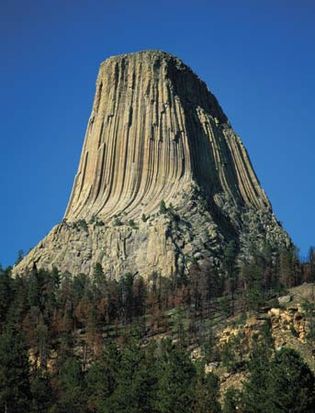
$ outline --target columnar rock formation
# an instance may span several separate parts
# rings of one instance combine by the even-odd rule
[[[287,246],[291,242],[273,216],[270,204],[256,177],[246,151],[239,138],[234,132],[216,99],[197,76],[177,58],[161,51],[146,51],[112,57],[101,64],[96,86],[96,94],[87,129],[78,171],[63,222],[55,227],[50,233],[19,265],[14,271],[30,268],[35,262],[38,267],[58,266],[61,270],[92,273],[95,263],[101,263],[105,271],[117,276],[126,271],[139,272],[146,276],[156,270],[164,275],[186,271],[193,257],[220,265],[224,245],[231,239],[236,239],[242,255],[248,254],[246,245],[256,243],[258,248],[267,241],[278,247]]]
[[[80,218],[89,219],[94,215],[106,219],[118,213],[126,212],[129,217],[137,218],[142,213],[150,214],[158,210],[161,199],[168,203],[181,191],[186,190],[193,181],[201,186],[210,196],[222,191],[230,195],[236,203],[257,207],[269,205],[253,171],[244,147],[228,125],[226,117],[214,97],[190,69],[177,59],[165,53],[157,52],[142,52],[133,54],[109,58],[101,66],[96,85],[96,94],[83,148],[79,168],[65,217],[72,222]]]

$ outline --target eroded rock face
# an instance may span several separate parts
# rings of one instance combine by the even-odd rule
[[[228,124],[227,119],[214,97],[192,71],[179,60],[165,53],[152,51],[132,54],[109,58],[101,66],[97,81],[95,98],[79,166],[72,193],[65,216],[67,220],[90,219],[95,215],[105,220],[116,214],[125,213],[132,218],[138,218],[142,213],[149,214],[157,211],[161,200],[174,203],[180,191],[189,191],[191,183],[195,182],[210,196],[221,193],[229,194],[236,204],[258,207],[269,207],[269,203],[256,178],[243,145]]]
[[[59,224],[13,271],[25,270],[35,263],[39,268],[56,266],[63,271],[92,273],[95,263],[100,262],[105,270],[116,276],[127,270],[149,276],[154,270],[164,275],[186,271],[192,260],[206,260],[219,266],[222,259],[222,249],[229,240],[236,239],[245,256],[247,246],[268,240],[275,246],[289,245],[290,240],[275,219],[269,202],[256,177],[246,151],[239,138],[234,132],[216,99],[197,76],[177,58],[161,51],[146,51],[137,53],[111,57],[101,64],[96,86],[96,93],[83,147],[81,158],[63,223]],[[168,210],[159,208],[163,199]]]

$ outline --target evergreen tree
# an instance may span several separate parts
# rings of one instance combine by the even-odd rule
[[[52,389],[50,385],[49,378],[46,372],[38,368],[34,373],[31,382],[31,390],[32,396],[31,413],[41,413],[48,412],[48,410],[53,404],[53,393]]]
[[[10,275],[9,270],[2,270],[0,267],[0,328],[1,328],[6,320],[7,314],[13,297],[12,284]]]
[[[156,409],[159,413],[189,413],[193,411],[194,393],[194,388],[193,384],[196,376],[196,371],[187,353],[172,344],[170,340],[167,339],[161,343],[161,352],[158,361],[159,370],[157,390],[157,398],[155,403]]]
[[[161,214],[165,214],[167,212],[167,208],[164,200],[161,200],[160,205],[160,212]]]
[[[244,384],[244,397],[246,408],[246,412],[251,413],[260,413],[271,412],[272,406],[270,398],[270,390],[268,381],[270,376],[270,361],[273,349],[273,345],[270,329],[267,327],[262,330],[262,336],[257,336],[253,338],[253,347],[248,364],[248,368],[250,375],[250,379]]]
[[[5,413],[29,413],[30,401],[31,397],[30,392],[28,355],[25,341],[23,336],[18,330],[11,326],[8,326],[0,337],[0,409]]]
[[[244,284],[244,290],[245,306],[246,310],[258,310],[260,306],[265,302],[264,294],[262,282],[263,282],[263,267],[254,262],[252,263],[244,264],[241,269],[241,274]]]
[[[7,324],[16,325],[16,326],[21,325],[21,323],[26,314],[29,307],[28,306],[27,301],[28,281],[27,277],[21,277],[17,276],[15,279],[11,279],[12,293],[12,299],[9,308],[7,312],[6,321]]]
[[[85,387],[84,382],[84,377],[81,366],[79,360],[74,357],[70,358],[67,358],[63,365],[62,365],[57,378],[59,390],[59,394],[58,413],[86,413],[86,408],[84,394]]]
[[[296,269],[297,265],[297,254],[296,249],[292,248],[288,250],[281,250],[279,257],[279,279],[282,287],[292,287],[297,285],[297,273]]]
[[[134,310],[133,306],[134,302],[133,297],[133,291],[134,275],[130,273],[126,273],[119,281],[121,297],[121,316],[122,320],[126,323],[131,321],[133,314]]]
[[[284,348],[275,353],[275,356],[271,363],[270,376],[268,379],[268,384],[270,396],[273,403],[273,411],[278,412],[282,412],[287,411],[291,413],[310,413],[315,411],[315,379],[313,374],[309,368],[304,362],[299,354],[292,349]]]
[[[155,399],[155,381],[156,383],[154,358],[148,356],[153,352],[146,354],[134,340],[130,340],[128,344],[122,348],[119,368],[116,374],[116,386],[113,392],[108,399],[105,399],[101,406],[100,412],[105,413],[124,413],[128,411],[128,413],[155,413],[153,404]]]
[[[239,390],[232,387],[231,387],[226,390],[224,396],[223,413],[230,413],[243,412],[242,405],[242,392]]]
[[[92,412],[100,412],[102,407],[105,402],[113,393],[117,385],[117,377],[120,367],[121,354],[114,343],[108,343],[105,347],[101,356],[100,359],[94,362],[87,372],[86,377],[86,394],[88,410]]]
[[[219,393],[219,378],[212,373],[205,374],[204,363],[201,363],[198,369],[197,379],[195,386],[195,400],[193,410],[194,413],[221,413],[221,409],[220,405],[218,401]]]
[[[315,381],[314,376],[310,369],[303,361],[297,352],[291,349],[284,348],[277,352],[272,360],[268,359],[264,353],[256,354],[256,360],[250,369],[250,378],[244,387],[244,403],[246,413],[263,413],[267,412],[280,413],[284,412],[297,413],[309,413],[314,412],[315,406],[315,393],[314,395]]]
[[[315,282],[315,249],[314,247],[310,247],[309,252],[309,257],[308,255],[309,263],[310,272],[309,281],[311,282]]]

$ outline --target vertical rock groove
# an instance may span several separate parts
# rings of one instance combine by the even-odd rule
[[[96,83],[96,91],[91,115],[87,127],[79,165],[64,218],[14,269],[13,273],[33,268],[34,264],[39,268],[57,269],[75,274],[81,273],[92,274],[96,263],[101,264],[105,272],[117,278],[127,272],[150,276],[154,271],[166,276],[187,272],[190,264],[200,257],[218,268],[222,268],[223,249],[231,239],[237,242],[241,256],[248,258],[254,249],[264,249],[267,241],[274,249],[286,247],[291,241],[273,215],[270,203],[260,185],[243,144],[232,128],[216,99],[200,79],[176,57],[161,51],[145,51],[108,58],[101,64]],[[162,199],[168,207],[167,214],[159,210]]]
[[[106,220],[119,213],[124,213],[131,218],[138,218],[142,213],[149,214],[157,210],[161,199],[171,202],[178,192],[185,190],[194,182],[198,185],[210,196],[223,192],[228,193],[236,204],[258,207],[263,206],[269,207],[269,203],[257,180],[247,155],[239,139],[234,133],[216,99],[208,90],[205,84],[185,65],[178,59],[166,53],[158,51],[148,51],[112,57],[102,63],[99,71],[93,108],[77,174],[65,216],[67,220],[89,219],[95,214]]]

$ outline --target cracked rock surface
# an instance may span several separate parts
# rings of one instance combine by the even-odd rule
[[[56,226],[15,268],[15,272],[31,268],[35,262],[38,268],[51,268],[55,266],[62,271],[92,273],[96,263],[102,264],[104,270],[116,277],[130,271],[147,276],[156,271],[165,276],[186,271],[191,261],[207,260],[220,266],[224,245],[232,239],[236,240],[244,257],[248,256],[254,243],[259,248],[267,240],[275,249],[289,246],[290,240],[273,215],[270,203],[260,185],[243,144],[232,128],[216,99],[193,71],[177,58],[164,52],[153,50],[111,57],[101,64],[96,84],[96,92],[77,172],[63,222]],[[161,211],[161,200],[166,204],[166,211]]]

